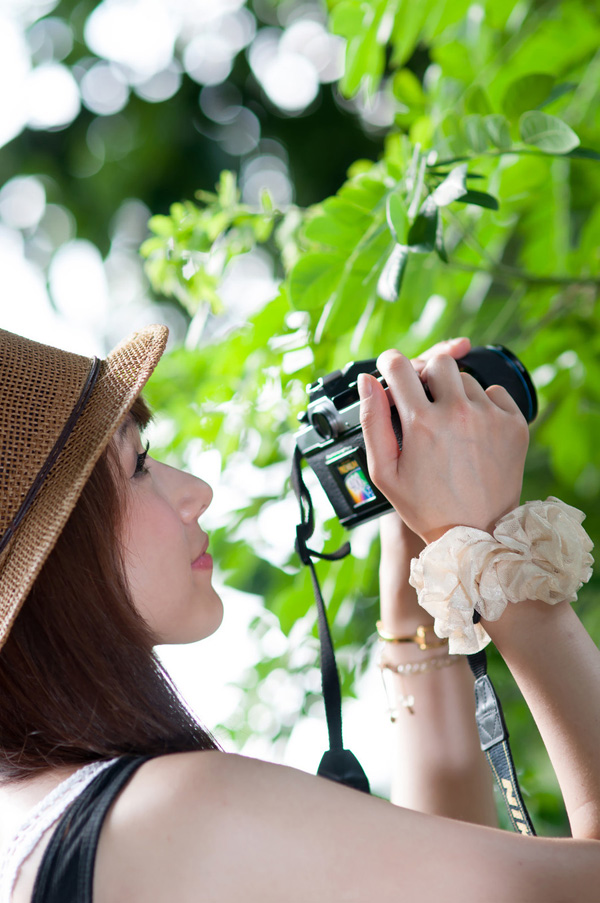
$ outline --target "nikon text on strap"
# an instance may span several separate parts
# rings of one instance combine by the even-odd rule
[[[487,673],[487,656],[485,650],[466,656],[475,678],[476,719],[480,740],[480,744],[505,802],[510,819],[515,830],[527,835],[536,834],[522,796],[508,740],[509,734],[506,726],[500,701]],[[476,612],[476,621],[480,617]]]

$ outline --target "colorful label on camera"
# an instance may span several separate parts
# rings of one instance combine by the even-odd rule
[[[335,465],[342,479],[347,492],[355,507],[375,499],[375,494],[358,461],[352,458]]]

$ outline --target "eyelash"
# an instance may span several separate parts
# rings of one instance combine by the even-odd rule
[[[150,471],[144,466],[149,449],[149,440],[143,453],[137,455],[136,465],[134,473],[134,477],[139,475],[146,474]]]

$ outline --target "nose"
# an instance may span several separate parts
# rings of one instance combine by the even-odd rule
[[[189,473],[180,472],[182,476],[184,485],[182,495],[180,501],[180,510],[182,518],[185,523],[195,523],[207,509],[211,503],[213,496],[213,491],[210,485],[203,480]]]
[[[195,523],[207,509],[211,503],[213,496],[213,491],[210,485],[198,477],[165,464],[159,463],[159,467],[162,472],[161,476],[163,484],[172,504],[176,509],[184,523]]]

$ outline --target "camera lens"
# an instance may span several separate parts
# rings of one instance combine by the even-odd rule
[[[325,413],[317,411],[312,414],[312,425],[319,435],[325,439],[333,439],[335,434],[333,425],[329,420]]]

